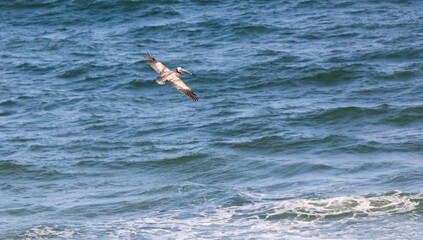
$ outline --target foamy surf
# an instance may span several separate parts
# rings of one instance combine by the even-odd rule
[[[58,229],[60,228],[45,226],[38,226],[33,228],[29,230],[25,231],[25,233],[20,236],[24,239],[49,239],[53,238],[62,239],[71,239],[79,233],[71,230]]]
[[[113,220],[101,223],[88,223],[76,229],[60,230],[47,227],[39,226],[26,232],[22,237],[27,238],[89,238],[128,239],[135,238],[158,239],[246,239],[250,238],[267,239],[361,239],[371,238],[375,236],[379,239],[413,238],[422,222],[421,216],[417,214],[422,208],[423,194],[406,194],[399,191],[395,191],[385,194],[376,194],[360,196],[341,196],[330,198],[312,200],[308,199],[272,200],[259,200],[253,203],[240,206],[220,207],[213,209],[193,209],[192,213],[180,210],[163,212],[157,212],[155,216],[143,217],[129,221],[123,220]],[[374,225],[371,231],[360,231],[366,225]],[[389,221],[390,225],[385,227],[381,222]]]

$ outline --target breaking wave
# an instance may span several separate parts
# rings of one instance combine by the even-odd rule
[[[213,209],[208,208],[203,210],[195,209],[190,213],[183,211],[176,211],[157,212],[153,215],[129,220],[111,220],[106,223],[90,223],[81,228],[64,230],[59,227],[55,228],[44,226],[38,226],[26,231],[22,236],[35,238],[52,237],[101,238],[116,239],[139,237],[150,239],[226,239],[230,238],[241,239],[253,238],[268,239],[319,239],[336,238],[341,235],[345,238],[352,239],[360,238],[387,239],[400,238],[419,227],[421,219],[418,215],[423,209],[423,194],[406,194],[399,191],[395,191],[385,194],[375,194],[359,196],[342,196],[320,199],[268,199],[263,195],[254,196],[260,198],[255,202],[249,203],[239,206],[220,207]],[[374,225],[373,232],[365,231],[357,235],[363,225]],[[387,218],[390,218],[391,226],[387,227],[377,224]],[[331,231],[321,231],[321,229],[331,229]],[[402,223],[407,220],[406,226]]]

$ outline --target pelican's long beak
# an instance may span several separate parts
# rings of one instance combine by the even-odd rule
[[[192,75],[192,73],[191,73],[186,70],[182,68],[181,71],[190,75]]]

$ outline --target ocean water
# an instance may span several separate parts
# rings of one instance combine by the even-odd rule
[[[57,0],[0,0],[0,239],[423,239],[423,2],[415,0],[377,0],[217,1]],[[158,75],[143,58],[146,51],[171,69],[181,66],[194,74],[180,77],[199,97],[198,103],[180,93],[171,84],[159,85],[154,81]]]

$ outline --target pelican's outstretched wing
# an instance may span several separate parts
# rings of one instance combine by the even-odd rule
[[[181,79],[177,77],[176,77],[171,80],[170,81],[174,87],[178,90],[191,98],[192,100],[197,101],[198,101],[198,97],[196,95]]]
[[[145,56],[146,59],[149,63],[151,67],[161,75],[163,76],[167,73],[172,71],[160,62],[153,58],[151,54],[150,53],[146,53]]]

